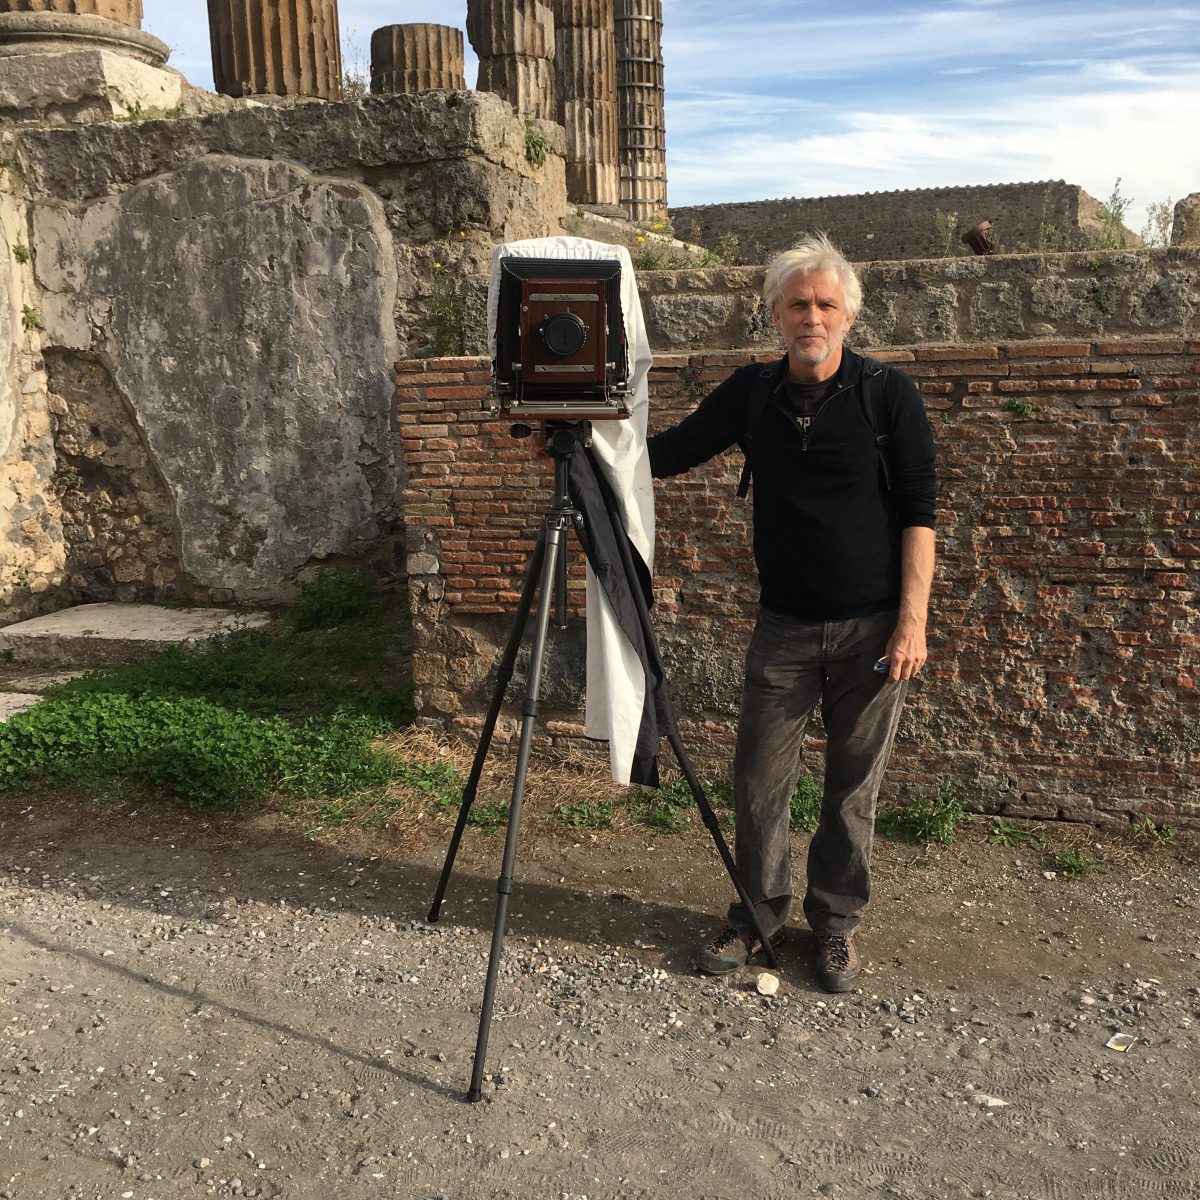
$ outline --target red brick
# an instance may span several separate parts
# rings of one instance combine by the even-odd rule
[[[1026,378],[1032,376],[1061,376],[1063,367],[1071,365],[1060,362],[1012,362],[1008,368],[1008,373],[1015,378]],[[1084,374],[1087,366],[1082,362],[1076,362],[1075,366],[1079,366],[1079,373]]]
[[[1070,343],[1057,343],[1032,342],[1028,343],[1010,343],[1002,347],[1009,358],[1042,357],[1079,357],[1088,355],[1091,351],[1091,344],[1078,342]]]
[[[1096,342],[1095,352],[1100,355],[1119,355],[1124,356],[1146,354],[1182,354],[1188,352],[1184,341],[1171,339],[1130,338],[1126,340],[1116,341]]]
[[[965,362],[978,360],[997,359],[1000,355],[997,346],[968,346],[966,347],[938,347],[920,348],[915,351],[916,361],[942,361]]]
[[[1097,389],[1097,381],[1093,379],[1081,378],[1072,378],[1070,379],[1043,379],[1037,380],[1035,385],[1031,380],[1031,386],[1035,386],[1039,392],[1091,392]]]

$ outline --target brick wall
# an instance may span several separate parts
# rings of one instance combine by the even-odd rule
[[[906,714],[886,790],[910,793],[946,776],[977,810],[1112,823],[1145,813],[1181,826],[1200,827],[1200,701],[1197,696],[1200,600],[1200,341],[1126,339],[876,351],[914,375],[925,397],[938,445],[942,477],[939,572],[935,588],[931,659]],[[408,468],[407,531],[416,641],[414,669],[420,718],[469,734],[477,731],[495,657],[507,631],[539,514],[548,503],[551,466],[497,422],[479,420],[489,372],[479,358],[398,363],[397,394],[401,448]],[[656,622],[689,749],[719,772],[727,768],[741,669],[756,596],[745,505],[733,496],[741,458],[735,453],[657,488]],[[659,355],[652,373],[652,429],[670,424],[748,355]],[[542,741],[573,745],[581,737],[582,620],[552,639],[543,695],[549,706]],[[573,548],[573,596],[581,597],[582,555]],[[510,711],[500,732],[510,737],[516,716]]]

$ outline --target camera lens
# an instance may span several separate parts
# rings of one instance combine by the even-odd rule
[[[541,328],[542,337],[551,353],[562,358],[577,354],[585,344],[587,336],[587,326],[576,314],[569,312],[560,312],[552,315],[543,322]]]

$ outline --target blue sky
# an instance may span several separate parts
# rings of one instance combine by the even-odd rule
[[[1146,205],[1200,191],[1200,6],[1193,2],[1082,0],[901,0],[815,5],[788,0],[664,0],[669,202],[671,206],[789,196],[818,196],[932,186],[1065,179],[1104,201],[1120,176],[1120,193],[1132,201],[1126,223],[1140,231]],[[400,20],[464,24],[466,4],[420,0],[339,0],[345,68],[368,73],[370,31]],[[145,0],[144,28],[172,46],[171,64],[199,86],[213,86],[204,0]],[[466,77],[473,83],[475,64],[469,56]]]

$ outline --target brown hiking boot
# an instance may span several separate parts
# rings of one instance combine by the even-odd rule
[[[715,975],[728,973],[745,964],[762,951],[762,944],[753,932],[729,925],[709,943],[699,950],[694,959],[695,967],[705,973]],[[769,944],[773,948],[783,944],[785,932],[781,929],[769,936]]]
[[[833,993],[849,991],[853,986],[861,970],[861,961],[853,942],[853,935],[829,935],[817,937],[817,970],[819,982],[824,990]]]

